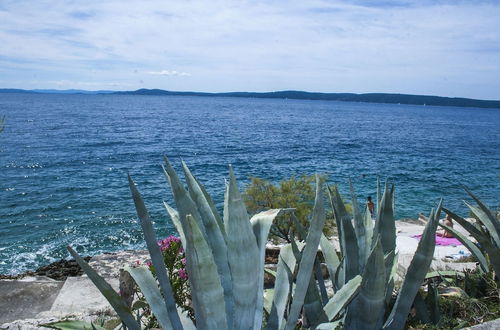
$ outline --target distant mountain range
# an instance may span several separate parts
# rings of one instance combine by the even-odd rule
[[[0,93],[23,93],[66,94],[98,94],[131,95],[188,96],[219,97],[236,97],[259,98],[290,99],[317,100],[379,103],[400,104],[423,105],[448,106],[461,107],[496,108],[500,108],[500,100],[483,100],[464,98],[456,98],[435,96],[385,93],[368,93],[364,94],[346,93],[327,93],[296,91],[256,92],[230,92],[220,93],[188,92],[170,91],[158,89],[141,89],[134,91],[117,91],[101,90],[97,91],[75,90],[76,89],[66,90],[40,89],[36,90],[11,89],[0,89]]]

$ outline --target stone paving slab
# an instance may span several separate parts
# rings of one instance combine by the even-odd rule
[[[13,321],[19,319],[36,317],[41,312],[50,310],[63,285],[63,281],[58,281],[43,279],[32,279],[26,278],[22,280],[0,280],[0,312],[0,324]]]
[[[66,280],[53,304],[49,310],[50,314],[59,314],[61,315],[75,313],[81,313],[90,314],[98,312],[112,311],[112,308],[104,297],[88,277],[81,276],[83,277],[68,277]],[[118,293],[119,290],[119,279],[105,279]]]

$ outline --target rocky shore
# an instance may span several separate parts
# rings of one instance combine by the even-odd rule
[[[0,276],[0,289],[4,293],[0,298],[0,309],[4,312],[0,316],[0,329],[41,329],[41,324],[71,317],[84,320],[95,319],[103,315],[114,315],[113,311],[105,299],[81,270],[74,260],[61,260],[46,266],[41,267],[35,271],[13,276]],[[148,251],[122,251],[115,253],[107,253],[92,257],[86,257],[87,261],[100,275],[106,279],[117,292],[119,291],[119,277],[120,269],[127,265],[144,264],[149,257]],[[424,227],[422,222],[415,220],[410,221],[397,221],[396,225],[399,256],[398,276],[403,277],[419,242],[411,236],[422,233]],[[433,262],[431,266],[431,270],[461,270],[465,268],[475,268],[475,263],[458,263],[448,257],[466,249],[462,246],[436,246]],[[273,265],[278,262],[279,247],[269,245],[266,260],[267,267],[272,269]],[[332,242],[338,251],[339,245],[337,239],[332,238]]]
[[[83,275],[83,271],[79,265],[77,264],[75,260],[68,260],[62,259],[47,265],[43,266],[39,268],[34,271],[28,271],[20,274],[12,275],[4,275],[0,274],[0,280],[10,279],[11,280],[17,280],[29,277],[43,276],[59,281],[65,281],[67,277],[74,276],[79,276]],[[89,255],[83,258],[85,261],[89,262],[91,258]]]

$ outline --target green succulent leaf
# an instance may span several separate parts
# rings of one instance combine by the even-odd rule
[[[226,329],[231,328],[227,323],[225,302],[223,290],[214,258],[210,249],[197,223],[191,215],[187,215],[186,220],[187,224],[186,239],[187,244],[185,249],[189,282],[191,288],[192,296],[197,298],[193,302],[195,313],[197,327],[201,329]]]
[[[270,330],[273,329],[281,329],[284,322],[284,316],[289,296],[293,282],[293,275],[292,273],[296,265],[296,260],[290,243],[281,248],[278,260],[273,300],[271,310],[267,324],[266,329]]]
[[[261,329],[262,325],[262,310],[264,303],[264,295],[262,293],[264,289],[264,271],[265,257],[267,238],[273,221],[281,211],[280,209],[271,209],[254,215],[250,220],[255,237],[256,237],[259,254],[258,292],[254,321],[254,329]]]
[[[486,209],[476,207],[464,201],[465,204],[486,228],[488,233],[492,238],[495,245],[500,248],[500,239],[499,235],[500,233],[500,229],[497,225],[498,220],[492,216],[488,209],[484,210]]]
[[[365,257],[364,264],[366,264],[368,258],[371,252],[372,247],[372,243],[374,227],[372,217],[368,207],[367,205],[366,207],[363,219],[364,222],[365,236],[364,236],[366,241],[364,245],[365,249],[364,255]]]
[[[435,246],[435,234],[441,211],[442,201],[440,201],[436,213],[432,215],[424,230],[422,237],[417,247],[417,249],[408,269],[404,280],[393,308],[383,328],[386,329],[396,330],[403,329],[409,312],[414,299],[427,273],[433,257]]]
[[[483,222],[490,232],[495,239],[496,236],[497,247],[500,247],[499,239],[500,233],[500,221],[486,205],[474,194],[466,187],[464,187],[465,191],[475,200],[483,214],[480,218],[481,222]],[[490,223],[487,226],[486,222]]]
[[[385,256],[392,251],[394,251],[396,246],[396,233],[394,213],[393,206],[393,195],[391,189],[386,181],[385,190],[380,203],[378,214],[373,234],[374,239],[372,240],[372,244],[376,243],[375,237],[380,235],[384,254]]]
[[[100,326],[95,324],[78,320],[63,320],[65,321],[60,321],[49,323],[44,324],[40,324],[40,326],[56,329],[63,330],[90,330],[94,329],[101,330],[106,330],[106,328]]]
[[[228,258],[231,271],[233,287],[235,307],[234,314],[234,329],[249,329],[253,327],[255,322],[255,315],[257,300],[257,293],[259,289],[259,273],[261,270],[260,266],[259,250],[257,244],[257,240],[252,228],[242,197],[239,191],[232,167],[230,167],[230,177],[227,196],[227,215],[224,215],[227,236]]]
[[[436,271],[430,272],[426,274],[425,279],[428,279],[436,277],[444,278],[445,277],[459,277],[463,278],[464,277],[464,273],[463,272],[453,271],[448,271],[443,270],[439,271]]]
[[[361,287],[362,277],[361,275],[358,275],[352,279],[345,284],[340,290],[338,290],[323,309],[329,320],[333,320],[351,301],[356,295],[359,291]]]
[[[461,233],[455,229],[446,225],[442,224],[438,224],[447,231],[453,234],[453,236],[463,244],[478,260],[480,265],[484,272],[488,273],[488,263],[485,257],[478,247]]]
[[[359,260],[358,259],[360,273],[364,270],[365,263],[368,257],[366,246],[367,241],[366,238],[367,230],[365,227],[366,222],[360,210],[353,184],[351,179],[349,177],[349,183],[352,205],[353,214],[354,222],[354,228],[357,240]]]
[[[429,308],[430,314],[429,312],[430,320],[434,325],[438,325],[439,322],[441,317],[439,307],[438,293],[437,288],[432,284],[432,280],[428,283],[428,287],[426,301]]]
[[[162,328],[166,330],[172,328],[171,324],[165,304],[156,280],[153,276],[148,268],[144,267],[126,267],[125,271],[129,272],[140,289]]]
[[[216,216],[210,204],[204,191],[187,166],[184,161],[182,164],[189,190],[189,193],[198,210],[205,230],[207,243],[212,251],[213,257],[216,264],[219,275],[221,279],[221,283],[224,290],[224,298],[226,306],[226,314],[228,318],[228,324],[232,324],[232,319],[234,311],[234,302],[231,279],[231,272],[229,267],[227,246],[226,241],[221,230]]]
[[[489,237],[474,225],[470,223],[466,220],[449,210],[444,208],[443,210],[454,220],[458,223],[473,236],[485,251],[488,255],[490,262],[494,269],[497,274],[500,274],[500,249],[496,247],[494,243],[488,238]]]
[[[327,267],[329,274],[331,280],[334,281],[335,275],[337,270],[340,265],[340,261],[333,245],[323,233],[320,240],[320,247],[324,257]]]
[[[348,308],[345,323],[346,329],[378,329],[380,321],[384,314],[386,286],[386,270],[383,251],[380,239],[378,239],[373,250],[369,256],[363,275],[360,291],[356,297],[351,303]]]
[[[186,232],[186,225],[185,217],[189,214],[197,221],[199,228],[207,241],[207,235],[205,231],[204,225],[195,202],[191,198],[191,197],[181,182],[177,173],[170,163],[167,157],[165,155],[164,160],[164,166],[162,167],[165,175],[171,187],[172,192],[179,215],[179,218],[183,227],[183,231]]]
[[[414,305],[416,317],[420,322],[426,324],[431,323],[431,320],[429,312],[427,308],[427,305],[425,301],[422,296],[421,292],[420,291],[416,293],[415,299],[413,305]]]
[[[178,212],[164,201],[163,203],[172,221],[180,237],[183,248],[184,247],[186,246],[184,232],[181,221],[180,221]]]
[[[315,203],[312,214],[312,218],[308,234],[306,240],[306,244],[303,251],[297,276],[296,287],[292,303],[286,325],[286,329],[290,330],[294,328],[304,301],[314,263],[318,248],[326,216],[323,201],[323,194],[322,183],[320,177],[316,175],[316,194]]]
[[[154,229],[150,220],[149,214],[142,198],[135,184],[130,176],[128,175],[129,185],[137,212],[146,242],[147,247],[150,254],[153,265],[155,267],[156,273],[160,286],[164,293],[164,300],[169,316],[171,324],[174,329],[183,329],[177,312],[176,305],[169,279],[167,273],[166,268],[162,254],[158,245]]]
[[[359,261],[359,248],[357,244],[356,234],[352,225],[351,218],[343,217],[341,222],[341,226],[343,234],[341,241],[342,246],[344,249],[345,275],[345,281],[348,281],[360,274]]]

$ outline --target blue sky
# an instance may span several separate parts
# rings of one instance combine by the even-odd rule
[[[0,88],[32,88],[133,90],[140,88],[158,88],[172,90],[217,91],[265,91],[289,89],[328,92],[387,92],[457,96],[488,99],[500,99],[500,1],[294,1],[218,1],[126,1],[30,0],[0,0]]]

